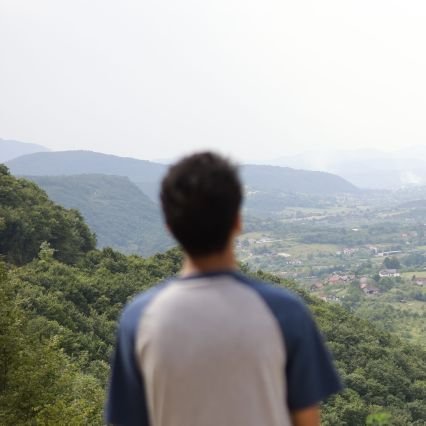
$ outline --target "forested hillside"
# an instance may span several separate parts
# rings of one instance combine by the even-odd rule
[[[11,223],[9,217],[25,210],[28,215],[13,230],[13,238],[19,241],[35,241],[30,245],[21,245],[20,267],[13,265],[16,254],[15,246],[2,245],[1,256],[8,261],[1,266],[0,279],[0,339],[2,351],[0,357],[0,424],[8,425],[27,424],[102,424],[102,407],[117,318],[124,304],[138,292],[177,272],[183,258],[177,249],[145,259],[137,256],[126,256],[110,249],[87,251],[90,247],[81,247],[78,255],[71,262],[58,256],[55,238],[45,239],[51,242],[40,244],[40,237],[32,234],[38,223],[55,211],[65,214],[70,212],[49,202],[43,192],[32,183],[12,178],[3,167],[0,218],[1,223]],[[296,284],[259,272],[258,277],[293,290],[306,300],[315,316],[333,354],[347,387],[343,393],[332,398],[324,405],[322,424],[328,426],[345,425],[352,426],[365,425],[370,414],[389,419],[386,424],[423,426],[426,418],[426,352],[419,347],[409,345],[355,317],[340,307],[328,304],[299,290]],[[65,222],[60,225],[64,228],[70,228],[73,232],[63,230],[67,242],[73,247],[74,235],[82,227],[81,218],[74,216],[78,226]],[[58,231],[58,226],[54,220],[42,223],[48,237]],[[4,207],[5,194],[10,197],[7,188],[14,188],[13,207]],[[32,248],[36,242],[42,247],[38,250]],[[1,234],[0,239],[3,244],[6,234]]]
[[[55,251],[55,258],[68,263],[74,263],[89,250],[95,248],[95,238],[83,220],[80,213],[76,210],[67,210],[53,203],[42,190],[33,183],[24,179],[17,179],[9,174],[8,169],[0,163],[0,255],[3,255],[8,262],[16,264],[23,264],[33,259],[37,254],[42,242],[48,242]]]
[[[162,219],[159,207],[126,177],[102,175],[79,175],[75,176],[65,176],[45,177],[35,176],[29,178],[45,190],[51,199],[62,206],[79,210],[92,231],[97,235],[98,248],[111,247],[124,253],[148,256],[172,247],[174,243],[167,234]]]

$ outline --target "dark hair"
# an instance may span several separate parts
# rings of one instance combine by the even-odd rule
[[[237,167],[221,156],[211,152],[203,152],[186,157],[171,167],[162,182],[161,193],[162,207],[166,222],[174,236],[188,254],[196,257],[219,252],[225,248],[242,202],[242,189],[238,174]]]

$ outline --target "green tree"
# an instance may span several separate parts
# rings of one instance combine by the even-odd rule
[[[94,377],[81,373],[60,348],[58,338],[54,336],[46,339],[39,330],[31,327],[31,318],[20,308],[20,300],[16,296],[16,288],[6,273],[4,265],[0,265],[0,346],[1,350],[0,363],[0,425],[33,424],[65,424],[72,419],[73,424],[102,424],[101,410],[104,397],[102,388]]]
[[[384,260],[383,265],[386,269],[400,269],[401,267],[400,263],[397,257],[394,256],[390,258],[388,257],[387,256]]]
[[[75,263],[86,252],[95,248],[96,242],[95,237],[84,222],[79,212],[75,210],[67,210],[52,203],[44,192],[33,183],[23,179],[18,179],[10,175],[6,167],[2,166],[0,173],[0,254],[4,256],[8,262],[20,265],[27,263],[37,256],[42,241],[48,242],[55,251],[56,258],[68,263]]]
[[[391,424],[391,415],[388,413],[383,412],[381,413],[370,414],[367,418],[366,425],[369,426],[387,426]]]

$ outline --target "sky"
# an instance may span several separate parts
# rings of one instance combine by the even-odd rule
[[[323,0],[319,1],[251,0],[119,0],[36,0],[0,0],[0,138],[39,143],[53,150],[86,149],[144,159],[170,159],[195,150],[216,149],[241,161],[264,162],[310,150],[363,149],[395,150],[414,145],[423,145],[426,140],[426,57],[424,53],[426,38],[426,3],[422,0]]]

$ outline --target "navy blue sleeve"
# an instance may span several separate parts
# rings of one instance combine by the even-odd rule
[[[111,376],[108,393],[108,397],[105,412],[105,420],[107,424],[128,426],[127,425],[149,426],[149,422],[147,405],[142,375],[139,370],[135,357],[135,341],[136,331],[141,312],[141,308],[140,303],[132,303],[124,312],[121,318],[117,335],[117,339],[115,351],[112,363]]]
[[[303,409],[317,404],[332,394],[342,390],[342,385],[340,379],[334,367],[331,356],[309,311],[303,302],[297,297],[284,289],[239,276],[241,280],[251,287],[261,296],[272,312],[280,326],[286,353],[286,361],[285,372],[287,387],[287,404],[291,411]]]
[[[293,318],[284,318],[281,322],[284,332],[287,355],[286,371],[288,394],[288,405],[291,411],[306,408],[321,402],[332,394],[338,392],[342,387],[339,377],[335,369],[330,355],[311,315],[307,308],[301,302],[295,301]]]

